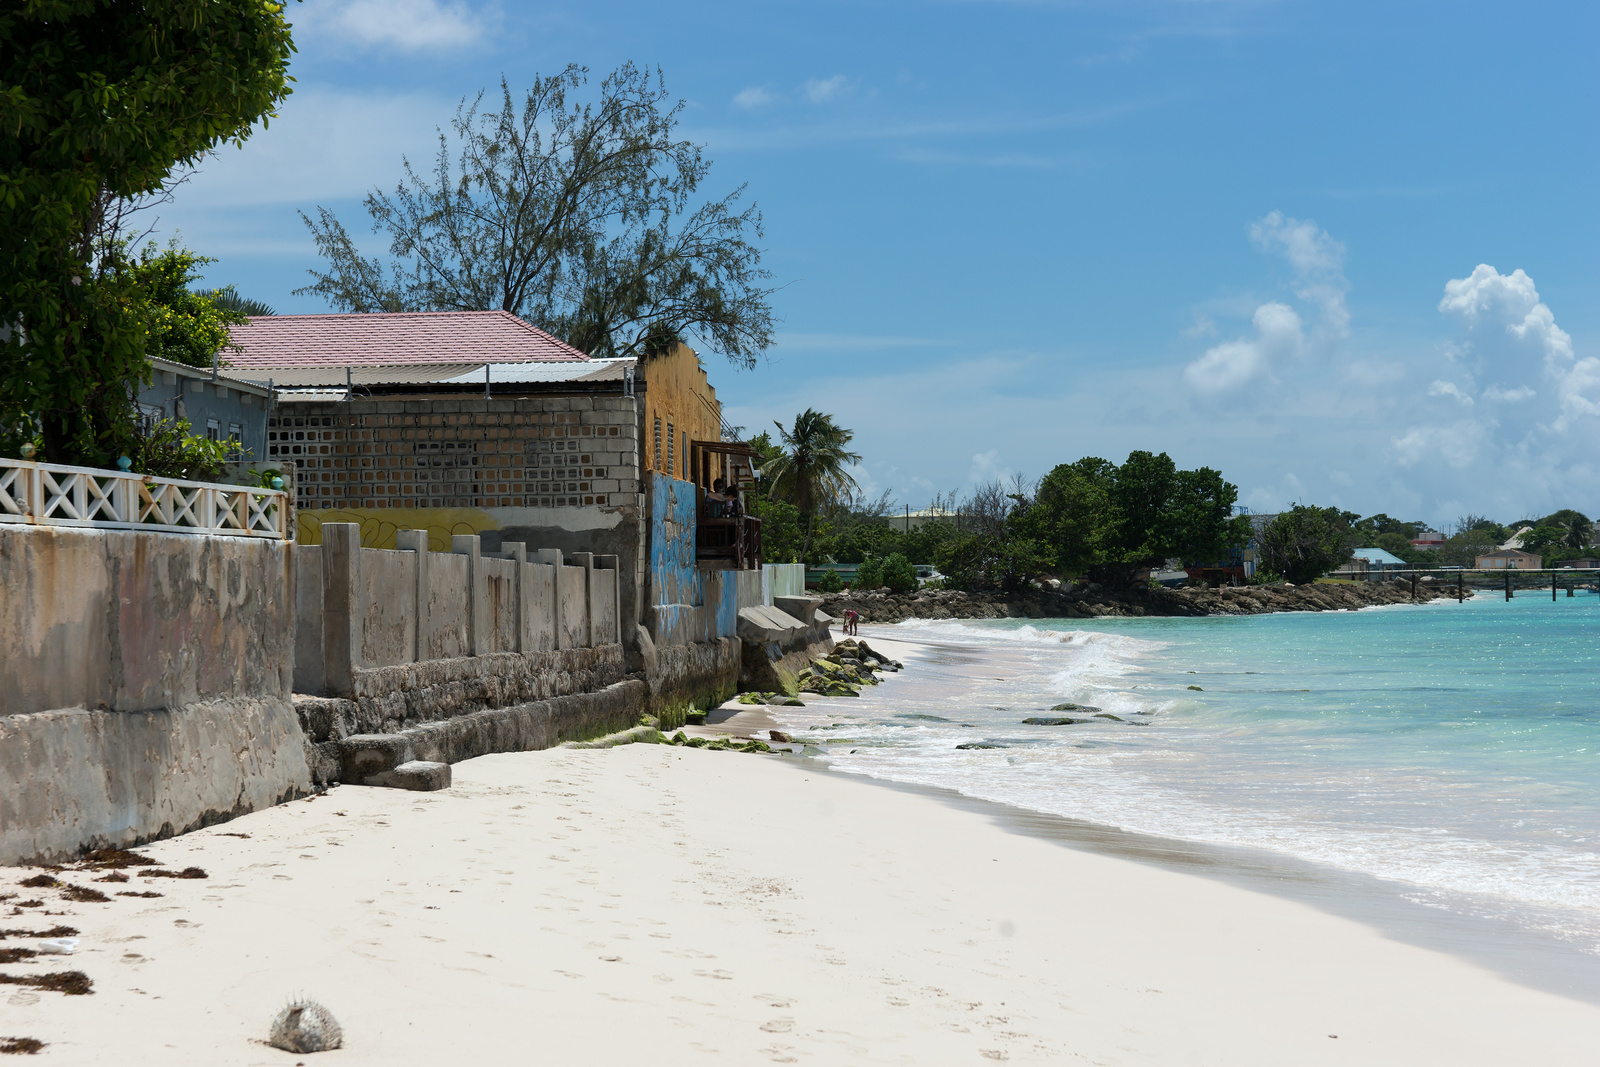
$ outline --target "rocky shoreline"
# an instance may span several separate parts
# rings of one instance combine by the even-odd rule
[[[912,619],[1052,618],[1089,618],[1109,616],[1187,616],[1264,614],[1273,612],[1353,610],[1364,607],[1454,599],[1454,593],[1420,587],[1414,598],[1409,583],[1287,585],[1111,591],[1094,586],[1058,590],[1038,589],[1016,594],[923,590],[898,595],[882,590],[861,593],[847,592],[826,596],[822,610],[842,620],[846,609],[854,609],[866,623],[892,623]]]

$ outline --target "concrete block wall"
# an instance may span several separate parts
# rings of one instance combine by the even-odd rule
[[[322,545],[300,547],[295,611],[307,637],[297,643],[294,662],[295,692],[351,697],[360,689],[362,676],[384,668],[456,658],[596,647],[620,643],[617,556],[578,554],[567,560],[556,550],[536,550],[532,562],[523,543],[502,544],[502,558],[484,557],[478,535],[455,535],[450,553],[430,552],[425,531],[401,531],[394,550],[362,548],[357,524],[324,523]]]

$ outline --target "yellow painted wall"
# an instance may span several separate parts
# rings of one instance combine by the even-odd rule
[[[641,454],[648,469],[663,471],[678,479],[685,479],[685,440],[721,441],[720,404],[695,351],[680,342],[664,354],[644,360],[638,373],[645,380],[643,440],[641,444]],[[670,422],[675,438],[671,452],[672,468],[668,468],[667,427]],[[659,418],[661,429],[661,448],[657,452],[656,423]]]
[[[401,530],[420,529],[428,531],[430,551],[450,552],[452,535],[481,533],[486,530],[500,530],[500,524],[486,510],[467,508],[382,509],[300,509],[297,514],[296,541],[301,544],[321,545],[320,527],[323,522],[356,523],[361,526],[361,545],[368,548],[395,549],[396,533]]]

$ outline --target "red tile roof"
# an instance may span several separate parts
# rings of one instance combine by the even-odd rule
[[[231,327],[232,338],[244,351],[224,351],[223,358],[236,369],[393,366],[414,364],[497,363],[586,360],[587,355],[505,311],[469,311],[260,316],[251,318],[248,325]]]

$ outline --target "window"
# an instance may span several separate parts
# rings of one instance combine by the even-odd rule
[[[657,470],[662,470],[662,423],[660,418],[656,417],[654,421],[654,441],[653,464]]]
[[[677,470],[674,461],[674,456],[675,436],[673,424],[670,420],[667,423],[667,450],[665,472],[671,475]]]
[[[220,425],[218,420],[214,419],[207,419],[206,430],[206,435],[209,440],[214,441],[218,441],[220,436]]]
[[[689,436],[686,431],[683,435],[683,439],[681,455],[682,457],[682,478],[685,480],[690,480],[690,473],[689,469],[690,461],[690,455]]]

